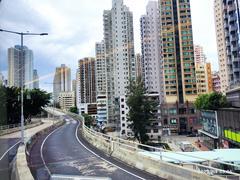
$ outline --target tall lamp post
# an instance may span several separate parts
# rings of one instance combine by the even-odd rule
[[[49,34],[47,33],[33,33],[25,32],[27,33],[19,32],[12,31],[1,29],[0,28],[0,32],[4,32],[9,33],[20,35],[21,39],[21,61],[22,65],[21,70],[21,82],[20,80],[21,84],[21,141],[23,145],[24,143],[24,116],[23,101],[24,85],[24,75],[23,77],[24,70],[24,66],[23,59],[24,61],[23,55],[24,51],[23,50],[23,37],[26,36],[44,36]]]

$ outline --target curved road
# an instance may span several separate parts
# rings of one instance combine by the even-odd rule
[[[0,179],[9,180],[11,179],[11,176],[12,162],[17,152],[18,147],[20,143],[20,139],[18,138],[0,138]]]
[[[110,178],[114,180],[128,180],[147,179],[151,180],[160,179],[159,177],[154,176],[142,171],[128,166],[106,155],[100,151],[88,144],[81,136],[77,131],[80,125],[78,121],[66,116],[66,124],[59,128],[55,130],[46,136],[41,137],[36,143],[31,150],[30,155],[30,167],[31,171],[35,178],[40,180],[45,179],[49,179],[50,176],[54,174],[69,175],[85,176],[106,177]]]

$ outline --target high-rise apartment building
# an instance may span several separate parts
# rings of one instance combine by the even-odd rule
[[[223,4],[223,10],[222,8],[223,14],[223,23],[225,35],[226,49],[227,60],[228,64],[229,84],[231,89],[237,86],[240,86],[240,50],[239,52],[240,46],[239,36],[240,34],[240,25],[239,27],[240,21],[240,4],[239,0],[222,0]]]
[[[33,88],[35,89],[39,89],[39,78],[38,73],[36,69],[34,69],[33,72]]]
[[[214,92],[221,92],[221,80],[219,74],[219,72],[214,72],[212,75],[213,89]]]
[[[203,94],[207,94],[213,91],[212,78],[211,68],[211,64],[209,63],[196,63],[196,75],[197,89],[198,95]]]
[[[202,94],[206,94],[212,92],[212,77],[211,68],[211,64],[206,62],[207,59],[202,46],[198,45],[194,45],[194,57],[195,63],[196,77],[197,91],[198,95]]]
[[[206,62],[206,55],[204,54],[203,47],[199,45],[194,45],[194,55],[195,63],[200,64],[205,64]]]
[[[165,103],[161,105],[162,109],[163,128],[169,128],[173,132],[184,133],[192,131],[198,127],[197,119],[198,117],[195,112],[193,104],[197,96],[196,75],[195,70],[194,53],[193,38],[191,16],[190,0],[159,0],[160,14],[160,18],[162,49],[164,76],[164,84],[165,90],[164,97]]]
[[[121,112],[125,112],[119,110],[119,106],[120,96],[125,96],[127,92],[126,87],[129,85],[130,79],[135,80],[136,72],[135,64],[134,45],[133,20],[133,16],[128,7],[123,4],[123,0],[112,0],[112,10],[105,10],[103,15],[104,27],[105,58],[106,63],[107,81],[107,93],[108,123],[111,124],[118,125],[121,118]]]
[[[205,64],[207,79],[207,83],[208,93],[211,93],[213,91],[213,87],[212,72],[211,63],[207,63]]]
[[[26,89],[32,89],[33,87],[33,54],[32,50],[28,49],[28,47],[24,46],[23,49],[23,55],[21,52],[21,46],[17,45],[16,46],[8,49],[8,82],[10,87],[12,86],[21,87],[22,83]]]
[[[140,53],[139,53],[135,55],[135,59],[136,69],[136,77],[139,78],[143,79],[144,75],[143,77],[143,64],[142,57]]]
[[[155,1],[149,1],[147,6],[146,9],[146,15],[143,15],[140,20],[141,28],[141,43],[142,57],[144,73],[144,82],[146,90],[148,94],[160,94],[161,92],[161,96],[162,100],[164,97],[163,70],[162,65],[161,48],[160,27],[159,25],[160,21],[160,17],[158,3]]]
[[[99,124],[106,124],[107,122],[108,113],[107,102],[107,82],[110,82],[108,81],[107,80],[107,75],[106,56],[106,50],[104,41],[96,43],[95,47],[96,61],[95,65],[96,73],[96,91],[97,111],[97,115],[96,119]]]
[[[76,93],[79,93],[78,98],[78,107],[79,105],[79,104],[96,103],[96,85],[95,66],[95,59],[93,58],[84,58],[79,60],[79,75],[78,90],[80,90]]]
[[[61,67],[57,67],[55,72],[53,84],[53,91],[54,101],[57,102],[58,102],[59,98],[59,93],[62,92],[66,92],[71,91],[71,69],[69,68],[64,64],[62,64]]]
[[[218,56],[219,72],[219,76],[221,80],[221,92],[225,93],[229,86],[229,81],[228,64],[226,47],[225,34],[224,24],[223,7],[223,1],[221,0],[214,0],[214,5],[215,23],[216,36],[217,44]]]

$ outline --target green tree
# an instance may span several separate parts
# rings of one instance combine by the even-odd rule
[[[90,128],[91,124],[92,126],[94,121],[93,117],[89,116],[91,115],[86,114],[82,114],[84,118],[84,122],[86,126]]]
[[[24,114],[25,120],[31,121],[31,117],[36,115],[41,112],[42,107],[43,107],[49,104],[50,102],[51,94],[46,92],[39,89],[35,89],[31,90],[25,90],[24,95]]]
[[[129,86],[128,87],[127,99],[127,103],[129,110],[129,112],[127,116],[127,121],[131,123],[129,126],[132,130],[136,139],[141,143],[146,144],[149,139],[149,137],[147,134],[147,128],[150,124],[150,120],[155,117],[154,116],[154,111],[155,111],[157,107],[157,103],[155,101],[151,100],[146,96],[145,95],[146,91],[144,87],[143,83],[139,77],[136,81],[131,81]]]
[[[215,92],[208,94],[199,95],[195,102],[195,105],[196,109],[201,110],[216,110],[220,108],[224,108],[229,106],[228,105],[227,101],[226,96],[221,93]]]
[[[77,107],[72,107],[68,110],[71,112],[77,114],[79,113],[79,111]]]
[[[21,92],[20,88],[14,87],[8,87],[0,86],[0,115],[1,113],[0,119],[0,123],[1,125],[12,124],[20,123],[21,115]],[[50,99],[50,94],[44,91],[42,91],[38,89],[35,89],[31,90],[25,90],[24,93],[24,119],[30,121],[31,121],[31,117],[40,113],[42,107],[43,107],[49,103]]]

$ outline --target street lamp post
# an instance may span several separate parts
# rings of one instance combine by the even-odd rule
[[[16,34],[21,36],[21,61],[22,65],[21,70],[21,141],[23,145],[24,143],[24,112],[23,105],[24,97],[23,99],[24,87],[24,75],[23,77],[24,69],[24,65],[23,61],[24,59],[23,53],[24,55],[23,46],[23,37],[26,36],[35,36],[33,35],[38,36],[44,36],[49,34],[47,33],[33,33],[25,32],[27,33],[19,32],[12,31],[1,29],[0,28],[0,32],[4,32],[9,33]]]

